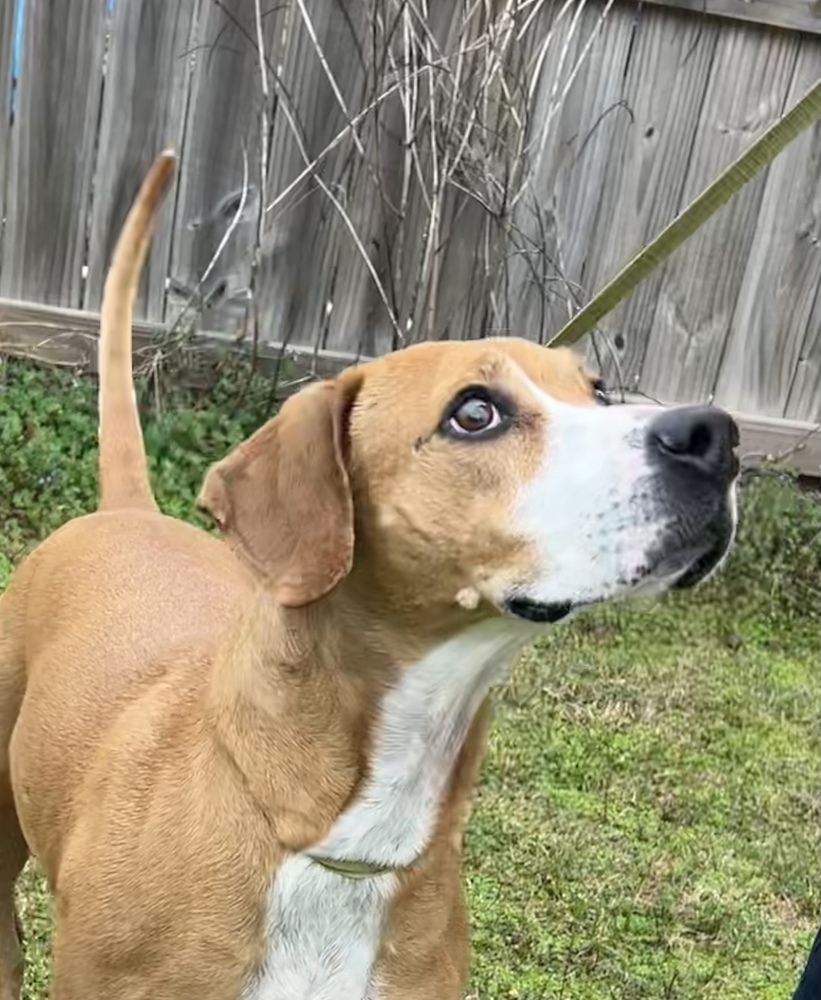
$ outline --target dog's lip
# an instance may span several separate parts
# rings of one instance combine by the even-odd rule
[[[718,542],[714,545],[702,551],[677,578],[672,584],[671,589],[676,590],[692,589],[708,577],[715,568],[719,565],[729,549],[729,539],[726,543]]]
[[[701,530],[696,538],[679,539],[677,544],[669,542],[657,555],[656,564],[650,576],[670,577],[669,590],[683,590],[695,587],[710,575],[713,570],[720,564],[730,549],[734,532],[734,526],[731,518],[727,516],[719,516]]]
[[[505,600],[505,611],[512,616],[528,621],[540,624],[556,624],[566,618],[580,606],[570,601],[554,603],[547,603],[534,600],[523,595],[515,595]]]
[[[620,599],[628,598],[633,594],[638,595],[644,590],[666,591],[691,589],[707,578],[727,554],[732,536],[731,529],[721,533],[712,544],[681,544],[677,547],[667,549],[654,560],[651,568],[647,566],[641,576],[624,589],[614,593],[611,598]],[[504,612],[510,615],[534,623],[548,625],[559,623],[576,611],[583,610],[608,601],[608,597],[586,598],[582,601],[545,602],[529,597],[523,593],[515,593],[504,601]]]

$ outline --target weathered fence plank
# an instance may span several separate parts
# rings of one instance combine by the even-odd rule
[[[821,280],[821,219],[821,121],[794,142],[787,153],[778,157],[770,168],[745,274],[717,381],[716,401],[736,408],[741,405],[757,414],[780,417],[784,414],[806,331]],[[821,75],[821,49],[817,46],[802,46],[787,103],[794,104]]]
[[[561,327],[571,314],[573,303],[584,300],[590,275],[588,261],[601,194],[609,167],[617,117],[621,114],[621,85],[635,27],[633,12],[618,5],[611,8],[600,32],[596,25],[606,6],[598,4],[587,7],[578,22],[566,16],[551,41],[552,59],[546,63],[534,95],[529,142],[532,171],[529,186],[518,210],[516,222],[524,237],[520,258],[509,268],[511,330],[541,342]]]
[[[510,55],[501,68],[494,60],[503,58],[488,45],[486,5],[464,6],[451,0],[431,9],[431,32],[422,41],[408,67],[431,67],[419,80],[416,111],[402,125],[403,146],[409,155],[396,157],[407,192],[407,207],[402,211],[397,260],[401,254],[403,268],[392,267],[401,328],[410,342],[433,338],[469,339],[483,335],[488,328],[489,291],[494,285],[498,258],[499,230],[493,218],[494,198],[488,200],[487,175],[505,175],[499,160],[512,156],[509,148],[500,149],[507,135],[515,149],[513,116],[518,97],[520,117],[524,114],[519,92],[509,79],[518,70],[516,47],[500,34],[498,44]],[[501,105],[515,108],[504,122]],[[505,80],[515,96],[504,92]]]
[[[2,271],[0,275],[0,294],[58,304],[75,306],[80,305],[87,216],[97,130],[105,37],[105,4],[88,0],[66,4],[65,0],[27,0],[21,65],[14,125],[11,131]]]
[[[182,151],[170,270],[170,285],[166,315],[172,322],[193,295],[204,326],[236,331],[245,322],[261,185],[261,127],[263,103],[253,0],[198,0],[197,20],[193,48],[196,58],[192,76]],[[263,5],[263,41],[265,56],[272,68],[277,66],[285,5]],[[200,284],[227,229],[236,223],[233,233],[206,281]],[[243,181],[247,163],[247,188],[243,207]]]
[[[266,219],[266,253],[260,283],[260,312],[266,337],[353,351],[367,351],[384,339],[386,314],[380,305],[373,309],[373,281],[342,213],[349,219],[368,257],[376,266],[382,225],[383,199],[379,189],[380,165],[368,168],[377,151],[373,131],[359,127],[357,136],[364,132],[365,163],[350,134],[320,162],[314,178],[304,181],[286,206]],[[338,0],[302,0],[291,7],[288,40],[277,91],[279,106],[273,126],[269,200],[285,189],[344,127],[351,117],[374,99],[378,70],[369,73],[369,60],[374,55],[366,5]],[[345,106],[344,112],[327,75],[330,74]],[[380,141],[390,143],[391,137],[382,135]],[[316,47],[325,59],[324,68]]]
[[[821,422],[821,296],[817,293],[793,375],[793,379],[783,416],[788,419],[816,421]]]
[[[181,150],[190,66],[195,0],[129,0],[115,5],[111,26],[90,226],[89,264],[83,304],[86,309],[98,309],[110,255],[134,194],[158,150],[167,146]],[[135,308],[144,317],[160,321],[164,316],[165,288],[174,211],[166,211],[158,221],[150,262],[144,272]]]
[[[653,9],[643,12],[634,49],[625,77],[623,96],[625,109],[618,114],[610,165],[605,178],[595,237],[591,246],[592,292],[603,286],[636,253],[666,226],[682,207],[682,194],[720,30],[715,22],[700,23],[691,17]],[[656,307],[665,272],[660,267],[600,324],[609,339],[616,363],[607,349],[600,352],[609,382],[622,377],[630,387],[639,384],[642,360],[653,331]]]
[[[564,92],[573,93],[579,85],[578,73],[574,81],[573,70],[588,38],[582,37],[583,23],[570,8],[559,18],[549,6],[542,9],[531,31],[528,81],[532,95],[528,112],[523,174],[513,191],[518,200],[513,206],[511,225],[513,238],[504,267],[502,290],[505,294],[503,319],[492,332],[517,334],[541,342],[570,315],[573,301],[582,296],[564,278],[554,185],[563,161],[563,150],[569,140],[561,125],[561,97]]]
[[[7,162],[9,149],[9,136],[11,120],[12,82],[12,64],[15,4],[8,0],[0,5],[0,219],[5,216],[5,199]],[[2,252],[2,244],[0,240],[0,255]]]
[[[665,266],[653,335],[649,340],[640,383],[642,389],[662,399],[707,399],[711,394],[739,294],[767,176],[763,171],[681,247]],[[796,62],[798,37],[785,33],[768,33],[741,25],[735,30],[721,33],[694,146],[682,203],[688,203],[763,131],[783,111]]]
[[[404,233],[406,257],[417,265],[401,288],[404,316],[412,317],[412,339],[476,339],[508,325],[504,279],[505,255],[501,190],[505,183],[514,188],[518,167],[516,157],[527,116],[525,60],[549,25],[552,10],[535,23],[527,41],[511,40],[522,21],[509,25],[497,36],[495,46],[488,33],[487,5],[464,6],[454,3],[441,5],[431,23],[435,41],[434,56],[441,52],[452,72],[445,76],[435,73],[425,79],[425,86],[433,82],[438,99],[433,128],[430,114],[423,114],[425,142],[419,150],[426,166],[427,187],[435,206],[432,212],[414,190],[412,222]],[[438,179],[438,202],[433,182]]]

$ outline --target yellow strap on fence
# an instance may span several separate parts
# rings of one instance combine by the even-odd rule
[[[655,239],[641,250],[617,275],[547,343],[552,347],[571,344],[587,333],[665,259],[675,250],[795,138],[815,121],[821,113],[821,80],[818,80],[790,110],[770,126],[761,136],[678,215]]]

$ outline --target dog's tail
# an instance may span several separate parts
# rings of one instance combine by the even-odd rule
[[[132,359],[132,309],[143,266],[152,237],[154,220],[174,171],[175,157],[172,151],[163,151],[152,165],[129,212],[117,242],[104,287],[101,315],[101,332],[99,348],[99,431],[100,509],[134,508],[157,509],[148,475],[147,461],[133,384]]]

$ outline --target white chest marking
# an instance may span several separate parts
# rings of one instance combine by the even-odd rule
[[[242,1000],[379,1000],[372,973],[380,944],[382,928],[388,905],[397,885],[396,877],[390,873],[365,879],[349,879],[316,864],[305,853],[288,857],[278,870],[269,891],[267,909],[267,955],[261,973],[245,992]]]
[[[496,619],[474,627],[430,652],[424,659],[405,670],[395,688],[385,696],[376,734],[370,780],[360,796],[337,820],[325,840],[309,852],[318,856],[371,862],[397,868],[413,864],[433,835],[445,787],[472,720],[492,685],[505,678],[513,657],[537,630],[530,624],[508,619]],[[307,853],[289,857],[278,870],[269,891],[267,919],[268,953],[261,973],[246,991],[243,1000],[378,1000],[372,971],[380,948],[383,924],[398,881],[391,873],[364,879],[349,879],[313,863]]]

